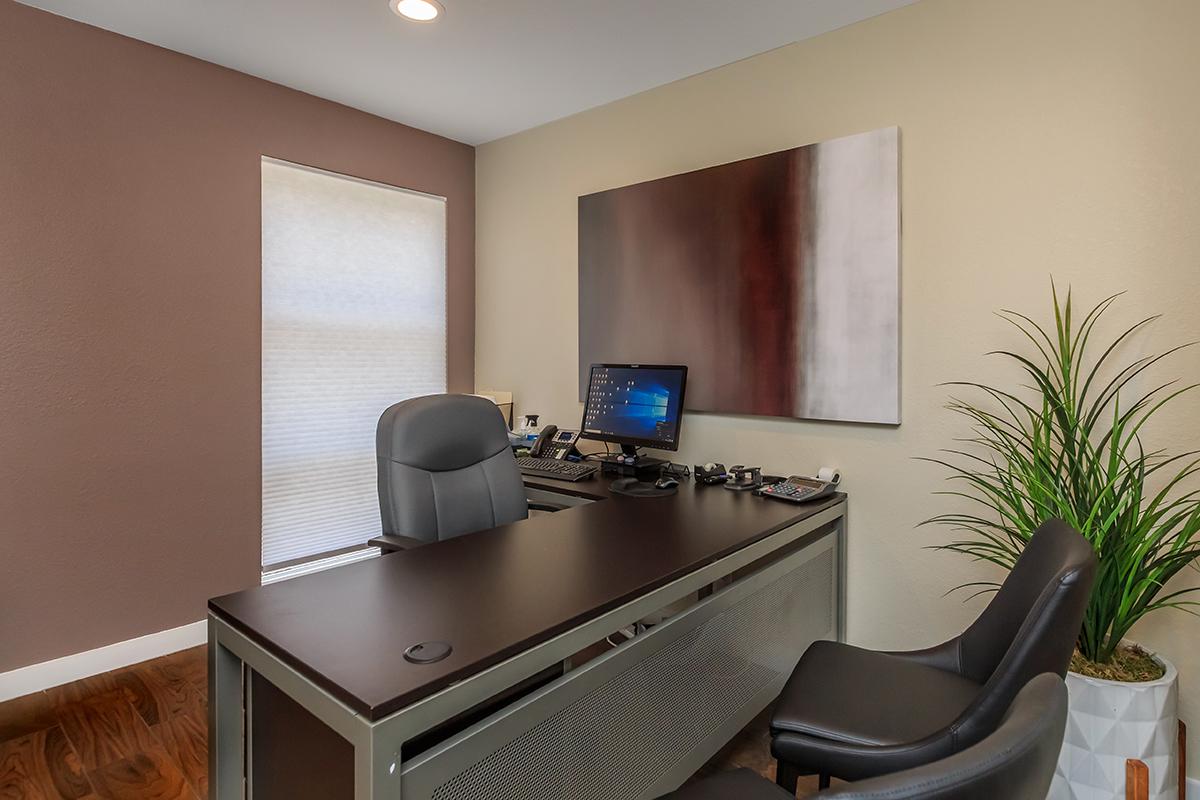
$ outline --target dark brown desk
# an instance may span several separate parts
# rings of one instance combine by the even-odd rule
[[[372,798],[611,797],[615,769],[629,796],[649,796],[678,782],[771,699],[808,641],[842,634],[845,496],[801,507],[723,489],[684,484],[676,496],[641,500],[609,494],[606,479],[574,483],[528,478],[531,495],[546,493],[580,505],[502,527],[214,599],[209,603],[213,797],[240,797],[246,776],[257,798],[292,795],[320,785],[320,797]],[[669,605],[676,611],[661,624],[528,694],[510,691],[585,647]],[[641,741],[637,718],[646,713],[675,718],[681,687],[685,698],[713,690],[712,702],[729,708],[687,714],[708,724],[681,737],[648,724],[655,741]],[[403,746],[449,720],[481,707],[488,710],[475,724],[402,761]],[[428,641],[449,641],[454,651],[441,662],[418,665],[403,660],[406,647]],[[600,741],[622,735],[652,766],[630,774],[629,751]],[[571,766],[554,760],[581,756],[591,748],[595,757]],[[281,757],[292,759],[289,778],[278,775]],[[241,734],[243,723],[252,733],[247,758]],[[305,778],[304,763],[321,767]]]

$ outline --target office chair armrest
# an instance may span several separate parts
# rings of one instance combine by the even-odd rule
[[[528,508],[531,510],[554,512],[564,510],[570,507],[570,506],[540,501],[528,501]]]
[[[391,534],[383,534],[369,540],[368,545],[378,547],[382,550],[383,554],[411,549],[427,544],[424,540],[417,539],[413,537]]]

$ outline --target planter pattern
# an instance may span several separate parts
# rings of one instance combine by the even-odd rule
[[[1132,757],[1148,764],[1150,780],[1149,800],[1178,800],[1177,743],[1177,673],[1174,666],[1156,656],[1166,671],[1160,680],[1140,683],[1126,683],[1097,679],[1069,673],[1066,678],[1069,695],[1069,708],[1064,742],[1049,796],[1053,800],[1123,800],[1125,796],[1125,761]]]

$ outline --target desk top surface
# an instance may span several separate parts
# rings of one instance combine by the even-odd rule
[[[844,494],[803,506],[773,501],[746,493],[682,483],[676,496],[643,499],[611,495],[605,478],[575,483],[526,477],[526,486],[599,500],[551,514],[537,514],[524,521],[213,599],[208,603],[211,611],[369,720],[376,720],[844,500]],[[450,641],[454,652],[439,663],[416,665],[403,660],[403,651],[413,644],[436,640]]]

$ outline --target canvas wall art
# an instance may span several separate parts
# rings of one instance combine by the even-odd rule
[[[900,256],[899,129],[887,128],[579,197],[579,346],[580,398],[585,390],[589,364],[601,362],[678,363],[689,365],[687,408],[701,411],[888,424],[900,423]]]

